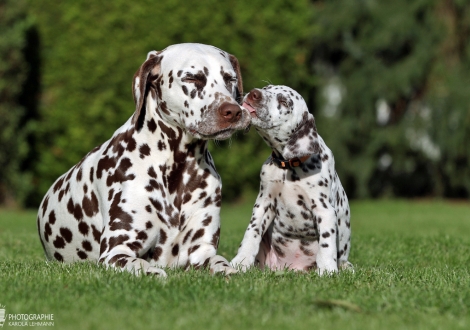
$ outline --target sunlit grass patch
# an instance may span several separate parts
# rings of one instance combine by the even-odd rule
[[[53,313],[56,329],[134,329],[146,327],[160,329],[262,329],[464,329],[469,328],[470,284],[469,262],[470,250],[470,222],[468,218],[470,207],[465,204],[450,204],[442,202],[368,201],[352,203],[352,219],[353,237],[350,261],[354,264],[356,271],[321,277],[314,273],[301,273],[287,270],[274,272],[253,269],[244,274],[211,276],[208,271],[167,269],[168,278],[163,279],[151,276],[136,276],[89,262],[70,264],[45,261],[35,226],[35,213],[0,212],[0,304],[5,305],[7,313]],[[229,259],[235,255],[251,214],[251,202],[239,205],[223,205],[221,242],[219,252]]]

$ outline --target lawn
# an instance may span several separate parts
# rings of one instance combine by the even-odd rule
[[[470,329],[470,323],[470,207],[470,203],[426,200],[422,201],[358,201],[351,204],[353,237],[350,260],[355,266],[355,273],[344,272],[334,276],[320,278],[315,273],[276,272],[255,270],[229,277],[209,275],[208,271],[193,271],[169,270],[167,280],[151,277],[137,277],[86,263],[71,265],[45,262],[35,227],[36,212],[0,211],[0,302],[8,314],[53,314],[55,329],[322,329]],[[252,202],[222,206],[222,231],[219,253],[230,259],[235,255],[251,213]],[[4,328],[10,327],[7,319]]]

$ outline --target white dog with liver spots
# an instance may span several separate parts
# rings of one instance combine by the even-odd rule
[[[252,124],[273,151],[272,155],[262,166],[260,191],[254,206],[252,217],[236,256],[231,262],[232,266],[245,270],[252,265],[274,269],[316,270],[320,274],[336,272],[340,269],[353,267],[348,261],[350,249],[350,211],[347,197],[336,172],[332,153],[317,132],[313,115],[309,113],[305,101],[297,92],[286,86],[270,86],[259,89],[254,89],[245,97],[243,105],[252,114]]]
[[[94,149],[55,182],[42,201],[37,220],[38,231],[47,258],[63,262],[87,260],[97,261],[105,265],[130,271],[166,276],[163,267],[210,267],[211,272],[231,273],[236,272],[223,257],[216,255],[220,232],[221,181],[207,147],[207,139],[226,139],[237,130],[244,129],[250,122],[250,114],[237,103],[242,92],[242,83],[238,61],[234,56],[213,46],[198,44],[179,44],[168,47],[162,51],[151,51],[133,78],[133,93],[136,106],[134,114],[113,135],[110,139]]]

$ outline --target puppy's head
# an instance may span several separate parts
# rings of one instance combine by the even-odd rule
[[[252,124],[270,147],[282,154],[285,159],[290,159],[318,153],[320,150],[315,122],[313,115],[309,113],[307,106],[301,95],[291,88],[286,86],[277,86],[269,85],[261,89],[253,89],[244,97],[243,107],[249,111],[252,117]]]

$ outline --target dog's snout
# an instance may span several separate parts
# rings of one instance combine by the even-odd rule
[[[227,121],[232,123],[240,120],[242,114],[242,110],[241,109],[238,105],[226,102],[224,102],[219,108],[219,114]]]
[[[249,94],[249,98],[250,98],[255,101],[260,101],[262,98],[262,94],[258,89],[255,89],[251,90]]]

